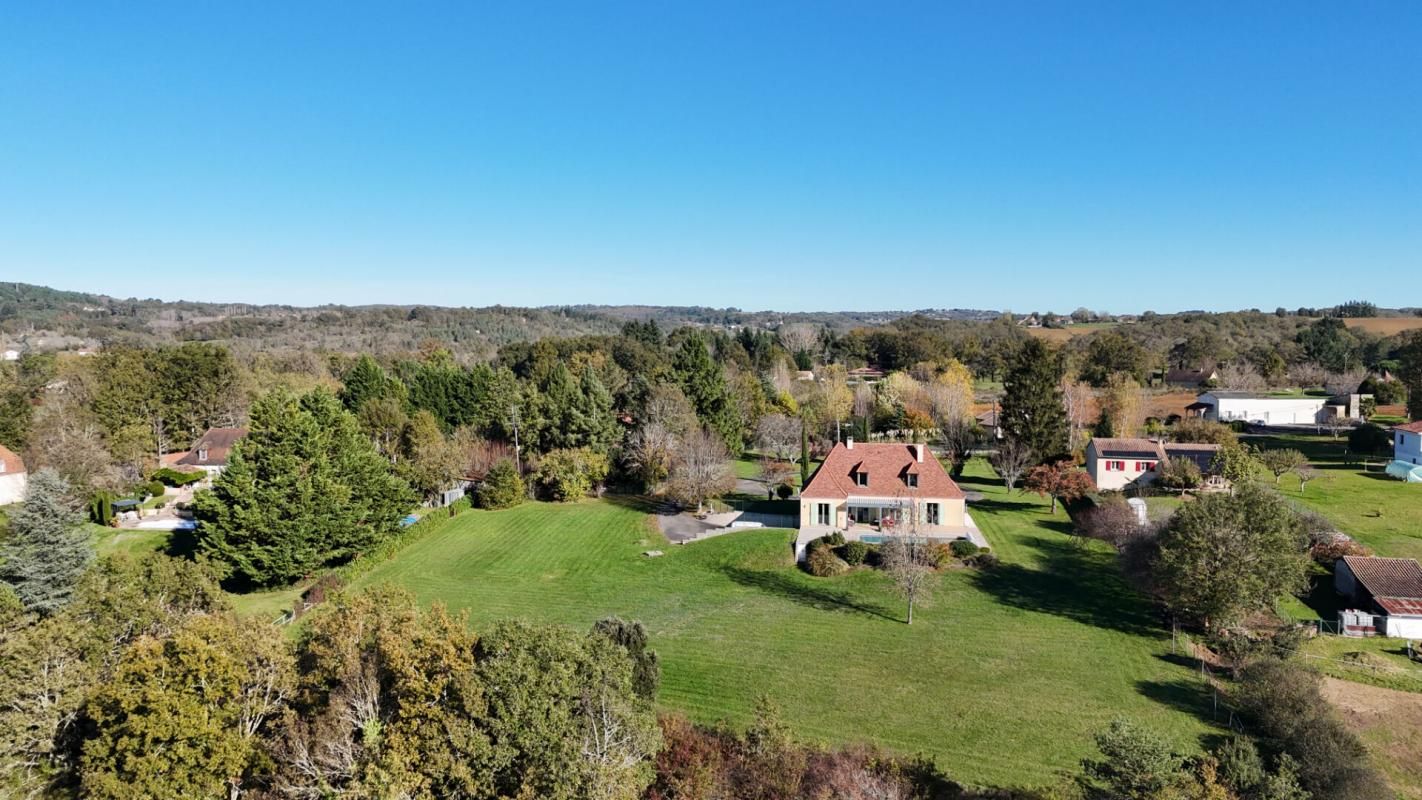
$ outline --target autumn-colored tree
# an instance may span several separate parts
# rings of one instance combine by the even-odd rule
[[[1095,489],[1094,484],[1088,474],[1067,460],[1060,460],[1040,465],[1028,472],[1024,484],[1024,488],[1041,496],[1051,498],[1051,513],[1055,514],[1058,502],[1069,503],[1086,495]]]

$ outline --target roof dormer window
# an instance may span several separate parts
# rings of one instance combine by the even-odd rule
[[[205,448],[200,448],[198,452],[198,461],[204,462],[208,460],[208,450]]]
[[[918,488],[918,474],[910,472],[905,475],[905,482],[908,487],[913,488]]]
[[[865,471],[857,470],[854,475],[856,485],[862,487],[867,487],[869,484],[869,474]]]

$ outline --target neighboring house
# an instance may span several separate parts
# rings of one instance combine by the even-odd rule
[[[0,506],[18,503],[23,499],[27,484],[27,470],[21,458],[12,451],[0,444]]]
[[[1323,420],[1329,400],[1323,397],[1280,397],[1248,392],[1214,390],[1200,394],[1196,404],[1192,404],[1191,410],[1198,410],[1205,419],[1216,422],[1242,421],[1259,424],[1272,425],[1315,424]]]
[[[174,468],[198,468],[208,473],[210,477],[217,477],[226,467],[233,444],[248,434],[248,428],[212,428],[205,432],[185,455],[174,462]]]
[[[1193,461],[1204,476],[1211,477],[1213,462],[1220,446],[1213,444],[1185,443],[1162,443],[1156,440],[1140,438],[1115,438],[1100,437],[1089,440],[1086,450],[1086,468],[1099,490],[1118,490],[1149,485],[1158,478],[1161,463],[1180,458]]]
[[[1392,429],[1394,450],[1393,459],[1386,469],[1388,474],[1409,482],[1422,482],[1422,421],[1396,426]]]
[[[854,383],[874,383],[886,377],[884,371],[876,368],[866,366],[847,371],[847,382]]]
[[[949,476],[939,461],[921,444],[883,443],[855,443],[852,438],[835,445],[800,494],[800,536],[797,540],[797,559],[803,556],[803,548],[813,538],[838,530],[847,538],[876,542],[883,531],[914,530],[931,539],[973,538],[980,544],[984,543],[966,514],[964,493]]]
[[[1346,556],[1335,563],[1335,589],[1353,607],[1375,615],[1374,622],[1377,632],[1385,636],[1401,638],[1422,638],[1422,568],[1415,559]]]
[[[1210,366],[1206,368],[1178,368],[1167,371],[1164,377],[1164,381],[1167,385],[1191,389],[1200,388],[1213,381],[1218,380],[1218,371]]]

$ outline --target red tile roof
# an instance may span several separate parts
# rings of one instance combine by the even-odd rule
[[[211,466],[226,467],[231,447],[238,440],[246,436],[248,432],[248,428],[212,428],[207,431],[193,446],[187,454],[175,463],[181,466]],[[206,459],[199,458],[206,450]]]
[[[0,466],[4,467],[0,470],[0,474],[17,474],[26,472],[26,468],[21,458],[12,451],[0,444]]]
[[[1090,440],[1090,444],[1094,446],[1098,455],[1136,457],[1163,458],[1164,454],[1158,441],[1141,438],[1120,438],[1098,437]]]
[[[1409,598],[1422,600],[1422,567],[1416,560],[1408,558],[1396,558],[1345,556],[1343,560],[1360,584],[1375,598]]]
[[[919,463],[915,444],[855,443],[851,446],[841,443],[834,447],[804,489],[801,497],[813,499],[844,499],[850,496],[894,498],[898,496],[947,499],[961,499],[966,496],[924,444],[924,460]],[[909,487],[903,476],[912,472],[918,474],[918,487]],[[854,475],[860,471],[868,474],[868,486],[857,485]]]
[[[1417,433],[1422,434],[1422,420],[1420,420],[1401,425],[1394,426],[1394,430],[1399,430],[1411,433]]]

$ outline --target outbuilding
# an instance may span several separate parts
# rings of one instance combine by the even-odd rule
[[[1378,634],[1398,638],[1422,638],[1422,568],[1415,559],[1350,556],[1345,556],[1335,564],[1335,588],[1349,607],[1374,614],[1374,624]]]

